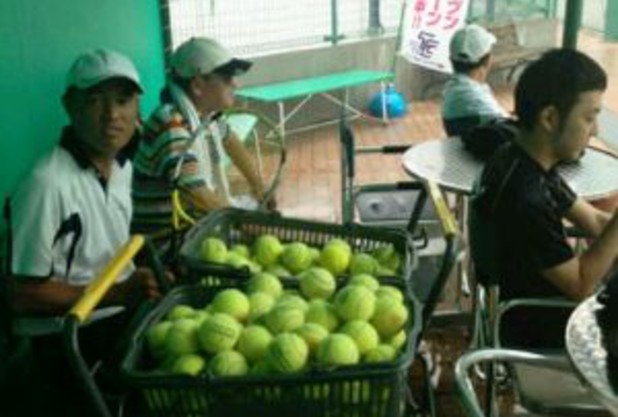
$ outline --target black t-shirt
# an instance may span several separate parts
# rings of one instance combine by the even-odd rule
[[[478,189],[471,203],[481,222],[490,225],[495,252],[501,299],[560,296],[562,292],[541,275],[541,271],[568,261],[575,255],[568,241],[562,220],[575,201],[576,196],[555,169],[546,171],[516,144],[510,144],[499,150],[486,165],[481,176]],[[518,313],[506,318],[502,328],[508,330],[503,339],[507,339],[505,344],[544,347],[548,345],[560,344],[564,337],[564,326],[568,313],[549,313],[546,309],[537,312],[527,308],[526,314]],[[536,315],[542,311],[543,318]]]

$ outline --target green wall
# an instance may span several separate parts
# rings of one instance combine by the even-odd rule
[[[146,92],[142,99],[142,114],[146,116],[156,103],[158,92],[164,81],[163,46],[157,0],[0,0],[0,97],[2,101],[0,108],[0,195],[4,196],[31,167],[36,158],[56,144],[60,128],[67,122],[60,101],[67,69],[78,54],[88,49],[102,47],[118,50],[133,59],[141,76]]]

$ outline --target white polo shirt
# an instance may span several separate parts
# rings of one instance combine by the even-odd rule
[[[12,273],[19,275],[44,278],[52,277],[72,285],[87,285],[116,253],[119,248],[128,241],[132,207],[130,194],[132,169],[128,161],[122,164],[115,160],[109,180],[106,184],[102,183],[96,170],[71,143],[66,133],[60,145],[38,163],[32,173],[19,187],[12,197],[11,224],[13,231],[12,254]],[[135,269],[132,264],[121,275],[119,281],[126,279]]]
[[[483,123],[494,118],[503,118],[508,117],[508,113],[498,102],[491,90],[488,84],[479,82],[464,74],[455,73],[446,84],[442,94],[442,100],[441,112],[443,120],[448,120],[465,117],[474,116],[479,116],[482,124]]]

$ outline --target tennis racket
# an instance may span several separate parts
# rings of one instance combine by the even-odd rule
[[[251,158],[263,187],[264,197],[261,203],[268,202],[274,195],[281,180],[286,162],[286,151],[284,139],[279,128],[270,119],[258,112],[242,108],[233,108],[225,111],[223,116],[234,133],[243,144]],[[230,191],[232,198],[250,195],[250,186],[245,177],[231,161],[225,160],[226,165]]]

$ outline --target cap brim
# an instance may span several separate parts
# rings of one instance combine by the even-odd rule
[[[224,75],[233,76],[237,76],[241,75],[245,73],[250,69],[253,64],[251,61],[244,60],[235,58],[232,58],[231,60],[224,64],[214,69],[213,72]]]
[[[84,82],[80,84],[67,85],[67,89],[72,87],[77,88],[81,90],[90,90],[95,89],[101,85],[105,83],[114,82],[118,82],[131,87],[141,94],[143,93],[143,89],[140,83],[131,78],[124,76],[113,76],[109,77],[106,77],[89,80],[88,82]]]

